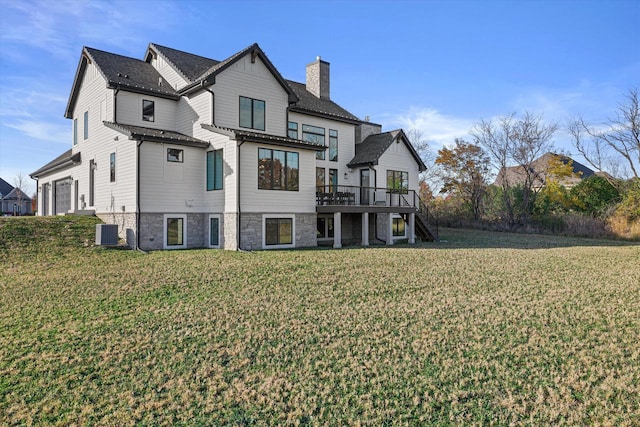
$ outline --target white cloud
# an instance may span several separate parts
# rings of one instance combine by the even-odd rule
[[[384,120],[394,127],[400,127],[406,130],[415,129],[421,132],[422,136],[427,140],[432,150],[436,151],[444,146],[453,144],[456,138],[468,138],[468,132],[473,125],[474,121],[470,119],[451,115],[446,115],[435,109],[429,108],[412,108],[407,111],[398,115],[390,115]]]
[[[9,123],[4,123],[3,125],[9,128],[17,130],[22,133],[27,137],[39,140],[53,142],[68,145],[71,138],[71,132],[69,126],[45,121],[17,119]]]

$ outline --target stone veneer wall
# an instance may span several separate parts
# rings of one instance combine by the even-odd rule
[[[263,239],[262,233],[263,225],[263,214],[259,213],[241,213],[241,249],[246,250],[259,250],[263,249],[262,245]],[[307,214],[296,213],[295,216],[295,246],[296,248],[317,246],[316,229],[316,220],[317,216],[315,213]]]
[[[225,213],[221,216],[222,220],[222,224],[221,224],[223,232],[222,235],[223,242],[222,243],[224,249],[229,250],[237,250],[237,238],[236,240],[237,233],[237,213]]]

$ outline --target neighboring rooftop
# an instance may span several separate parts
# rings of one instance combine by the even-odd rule
[[[1,178],[0,179],[0,198],[8,194],[15,188],[7,182]]]
[[[549,167],[549,163],[553,157],[558,156],[565,165],[572,161],[573,173],[576,175],[572,177],[564,177],[559,182],[566,187],[570,187],[576,184],[580,181],[596,173],[589,168],[574,160],[567,156],[557,154],[549,152],[536,159],[531,164],[535,176],[534,181],[534,187],[543,187],[546,183]],[[526,178],[521,166],[512,166],[501,170],[496,178],[494,185],[498,185],[502,180],[505,173],[507,181],[510,186],[518,185],[523,183]]]

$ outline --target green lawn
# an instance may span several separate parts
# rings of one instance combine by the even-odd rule
[[[275,251],[247,253],[212,250],[167,251],[148,254],[92,247],[95,219],[44,218],[0,219],[0,424],[200,425],[302,424],[321,425],[525,424],[640,425],[640,246],[622,242],[441,229],[443,243],[366,249]]]

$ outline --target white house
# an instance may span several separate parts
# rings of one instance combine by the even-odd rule
[[[150,43],[142,61],[90,48],[83,48],[65,114],[72,124],[73,136],[70,149],[30,175],[38,181],[38,215],[93,213],[107,223],[115,223],[130,246],[147,250],[206,247],[253,250],[258,249],[308,247],[326,243],[340,248],[344,242],[366,245],[377,242],[391,244],[397,240],[434,239],[419,209],[418,174],[426,168],[402,130],[382,133],[380,125],[362,121],[330,99],[329,63],[319,58],[307,66],[306,83],[285,80],[256,43],[222,61],[207,58]]]

